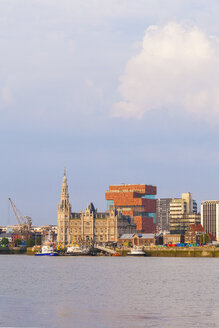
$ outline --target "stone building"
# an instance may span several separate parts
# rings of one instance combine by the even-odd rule
[[[60,202],[58,206],[58,229],[57,240],[58,244],[67,245],[77,243],[90,243],[94,242],[103,243],[111,243],[116,242],[121,235],[125,233],[136,233],[136,225],[131,217],[125,216],[114,208],[106,212],[97,212],[92,202],[89,204],[84,212],[74,213],[71,212],[71,205],[69,201],[69,195],[66,174],[64,173],[61,196]]]
[[[129,246],[127,247],[142,246],[148,246],[155,245],[155,235],[151,233],[142,234],[140,233],[136,233],[132,234],[124,234],[120,237],[118,241],[118,245]]]
[[[164,246],[166,244],[175,244],[184,242],[184,240],[183,235],[179,234],[164,234],[163,237],[163,242]]]

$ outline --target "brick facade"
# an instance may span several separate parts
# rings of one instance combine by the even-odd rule
[[[157,191],[155,186],[139,184],[125,184],[121,185],[113,185],[109,186],[109,190],[105,192],[105,197],[108,202],[108,210],[114,207],[120,210],[124,215],[128,215],[134,218],[134,222],[136,223],[137,227],[137,231],[147,233],[151,233],[155,232],[156,228],[155,219],[156,207],[156,203],[155,196]]]

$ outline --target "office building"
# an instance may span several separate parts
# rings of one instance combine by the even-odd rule
[[[170,215],[170,233],[173,234],[178,234],[185,235],[185,234],[187,230],[190,225],[196,225],[200,224],[201,220],[200,214],[195,213],[191,214],[185,214],[187,213],[172,217]]]
[[[170,198],[161,198],[156,200],[156,223],[159,231],[163,232],[165,231],[169,231],[169,227],[170,211],[170,202],[173,200]]]
[[[201,207],[201,223],[206,233],[214,234],[213,235],[218,242],[219,240],[219,200],[217,201],[206,201],[202,202]]]
[[[193,224],[198,225],[196,224],[200,224],[201,219],[200,214],[197,213],[197,205],[196,201],[193,200],[192,195],[191,193],[183,193],[181,198],[174,198],[170,203],[170,233],[173,234],[179,234],[184,235],[189,225]]]

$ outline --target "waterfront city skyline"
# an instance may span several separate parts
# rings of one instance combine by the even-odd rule
[[[0,24],[1,62],[5,64],[0,67],[0,118],[1,160],[0,217],[1,225],[15,224],[16,220],[9,209],[8,197],[12,198],[22,214],[31,216],[34,225],[57,224],[57,211],[64,165],[67,171],[72,211],[84,210],[90,201],[102,212],[106,209],[105,193],[110,185],[123,183],[138,184],[149,184],[157,186],[157,198],[171,198],[180,197],[182,192],[191,192],[200,207],[202,200],[219,200],[217,176],[217,168],[219,163],[218,144],[219,105],[218,55],[219,25],[218,21],[219,5],[217,1],[180,0],[123,1],[85,1],[82,6],[81,1],[32,1],[7,0],[0,3]]]

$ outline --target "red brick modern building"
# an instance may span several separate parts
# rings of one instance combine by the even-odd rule
[[[25,233],[16,232],[12,232],[11,235],[11,239],[12,243],[14,243],[16,239],[24,240],[28,240],[29,239],[33,236],[32,235],[31,233],[23,234]]]
[[[138,232],[149,233],[155,232],[156,228],[155,220],[156,206],[156,201],[155,197],[156,193],[156,188],[155,186],[140,184],[123,184],[121,185],[113,185],[109,186],[109,190],[105,193],[105,197],[107,201],[107,209],[110,210],[115,207],[119,210],[125,215],[134,217],[134,222],[136,223]]]

